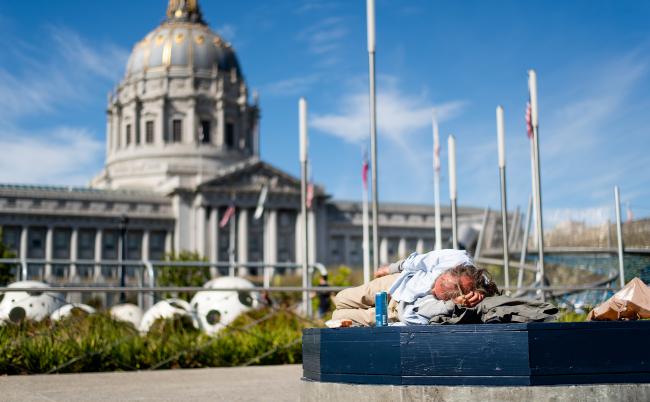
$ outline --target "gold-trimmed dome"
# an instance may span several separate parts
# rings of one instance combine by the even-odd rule
[[[211,30],[203,20],[199,6],[196,0],[169,0],[167,11],[168,19],[151,32],[142,40],[135,45],[127,63],[126,73],[127,77],[145,72],[177,67],[182,68],[191,68],[196,72],[217,70],[230,72],[234,69],[240,75],[240,69],[238,61],[233,48],[217,34]]]

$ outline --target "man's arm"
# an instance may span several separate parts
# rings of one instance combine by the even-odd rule
[[[404,261],[405,260],[399,260],[399,261],[386,265],[380,266],[374,274],[375,278],[377,278],[391,274],[398,273],[402,272],[402,265]]]

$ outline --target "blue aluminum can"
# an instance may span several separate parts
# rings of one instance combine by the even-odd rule
[[[376,293],[375,299],[376,319],[376,327],[384,326],[388,326],[387,313],[387,293],[383,291]]]

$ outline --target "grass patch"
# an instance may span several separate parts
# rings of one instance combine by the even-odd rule
[[[29,374],[55,372],[66,373],[139,370],[155,368],[189,368],[233,366],[248,364],[288,364],[301,362],[301,335],[303,327],[314,326],[286,310],[275,311],[268,309],[262,309],[242,315],[227,329],[210,338],[181,319],[158,321],[147,335],[141,335],[129,324],[116,321],[106,314],[74,315],[59,322],[47,320],[38,323],[30,322],[0,326],[0,374]]]

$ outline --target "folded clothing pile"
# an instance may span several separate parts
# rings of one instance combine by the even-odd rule
[[[430,324],[468,324],[491,323],[513,323],[544,322],[553,321],[557,319],[558,308],[549,303],[528,299],[520,298],[513,298],[506,296],[486,297],[481,303],[471,308],[455,305],[453,312],[449,315],[441,315],[433,316],[430,320]]]

